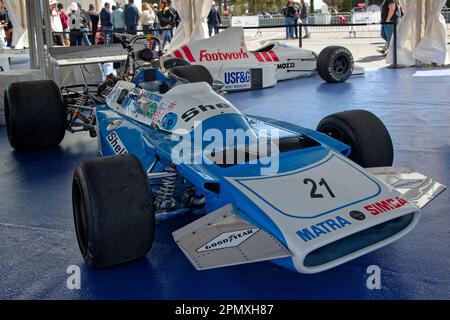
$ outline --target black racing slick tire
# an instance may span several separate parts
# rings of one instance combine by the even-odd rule
[[[346,81],[351,75],[353,71],[354,67],[354,60],[352,55],[350,51],[346,48],[338,46],[329,46],[322,50],[319,55],[317,61],[317,71],[321,78],[325,81],[329,83],[340,83]]]
[[[64,137],[66,129],[66,111],[60,89],[55,82],[47,80],[41,81],[32,81],[12,83],[5,91],[4,101],[5,111],[5,120],[8,138],[11,146],[18,151],[28,151],[45,149],[55,147],[59,145]]]
[[[372,113],[365,110],[349,110],[330,115],[321,120],[317,127],[317,131],[328,135],[350,146],[351,150],[349,157],[351,160],[363,167],[372,167],[391,166],[393,162],[393,158],[394,154],[392,141],[389,132],[381,120]]]
[[[213,82],[213,79],[208,69],[203,66],[199,65],[183,65],[179,66],[176,66],[171,69],[171,73],[175,75],[192,83],[199,82],[207,82],[211,86]]]
[[[76,167],[73,178],[72,197],[74,220],[78,244],[84,260],[90,266],[99,268],[108,267],[124,263],[144,256],[151,248],[154,240],[155,222],[155,216],[151,193],[144,171],[140,162],[135,156],[126,155],[92,159],[85,161]]]
[[[191,64],[187,61],[186,60],[174,57],[170,57],[172,58],[166,58],[164,61],[164,67],[166,70],[170,70],[173,68],[177,66],[189,65]]]

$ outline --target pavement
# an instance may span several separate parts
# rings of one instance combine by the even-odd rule
[[[337,45],[346,47],[351,51],[357,64],[367,69],[379,68],[388,66],[385,60],[385,56],[376,50],[383,47],[385,42],[380,36],[379,26],[365,26],[363,27],[354,27],[353,30],[349,27],[326,27],[329,29],[321,28],[310,28],[311,37],[307,39],[303,39],[303,43],[302,47],[308,49],[319,52],[326,47],[332,45]],[[299,39],[292,39],[286,40],[284,30],[280,29],[262,29],[258,30],[245,30],[246,43],[250,50],[255,49],[260,46],[262,42],[273,40],[281,41],[295,46],[299,45]],[[448,36],[448,48],[450,53],[450,36]],[[450,24],[447,25],[448,34],[450,35]]]
[[[0,128],[0,299],[259,299],[450,299],[450,224],[449,213],[450,191],[446,191],[425,207],[418,225],[405,237],[383,248],[327,271],[316,274],[298,274],[266,262],[257,263],[200,271],[196,271],[172,239],[172,232],[195,220],[199,217],[191,213],[158,225],[152,250],[142,259],[116,267],[98,270],[88,267],[83,261],[78,249],[72,217],[71,188],[73,169],[79,162],[99,156],[97,141],[86,134],[67,134],[59,148],[27,154],[17,153],[9,146],[4,125]],[[417,76],[417,68],[380,68],[336,85],[325,83],[317,76],[305,77],[278,83],[274,88],[231,93],[225,96],[244,113],[269,117],[313,129],[325,115],[348,109],[367,109],[381,118],[390,132],[395,150],[394,165],[411,167],[450,187],[450,91],[442,89],[450,87],[450,76]],[[367,286],[369,266],[378,266],[381,271],[381,289],[372,289]],[[80,268],[80,290],[66,285],[74,266]]]

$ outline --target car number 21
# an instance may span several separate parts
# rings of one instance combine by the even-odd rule
[[[304,178],[303,183],[307,185],[311,185],[310,196],[312,198],[323,198],[326,196],[322,193],[318,192],[318,185],[327,191],[329,196],[332,198],[336,198],[333,192],[328,184],[324,178],[321,178],[321,179],[317,185],[316,181],[310,178]]]

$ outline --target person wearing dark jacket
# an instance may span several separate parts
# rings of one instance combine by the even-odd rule
[[[92,4],[90,4],[88,13],[91,21],[92,27],[91,43],[94,44],[95,44],[96,34],[98,30],[99,19],[99,15],[95,10],[95,6]]]
[[[105,44],[111,44],[112,42],[112,32],[113,26],[111,20],[111,16],[110,3],[106,2],[100,13],[100,23],[104,34]]]
[[[137,27],[139,20],[140,16],[139,11],[135,4],[134,5],[134,0],[129,0],[128,4],[125,9],[125,22],[127,30],[127,33],[134,35],[137,33]]]
[[[307,3],[306,4],[304,0],[301,0],[301,6],[300,17],[302,24],[304,24],[303,29],[304,27],[304,32],[305,34],[303,38],[310,38],[311,33],[310,33],[307,25],[309,22],[309,7]]]
[[[166,0],[162,0],[164,1],[161,1],[161,8],[158,13],[158,19],[160,24],[160,28],[163,29],[162,32],[162,50],[163,52],[166,44],[171,42],[172,38],[172,30],[174,27],[176,23],[176,18]]]
[[[207,18],[208,28],[209,36],[210,38],[212,36],[213,28],[216,35],[218,32],[218,27],[221,23],[221,19],[220,14],[215,5],[215,3],[213,0],[212,5],[212,6]]]
[[[294,25],[296,13],[296,11],[292,0],[288,0],[286,5],[283,10],[284,18],[285,18],[286,34],[286,39],[293,38],[294,38]]]

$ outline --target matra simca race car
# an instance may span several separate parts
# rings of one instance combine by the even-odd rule
[[[174,240],[196,269],[205,269],[268,260],[286,268],[303,273],[314,273],[329,269],[398,240],[415,226],[421,215],[421,208],[445,189],[443,185],[424,175],[409,169],[392,167],[393,146],[387,129],[377,117],[368,111],[359,110],[345,111],[325,117],[314,130],[271,119],[242,114],[235,106],[214,90],[220,90],[220,83],[214,81],[205,67],[196,65],[176,66],[164,73],[157,66],[150,64],[137,69],[132,80],[104,84],[97,93],[82,85],[80,90],[72,88],[59,88],[51,81],[23,82],[11,84],[5,96],[7,134],[12,147],[19,151],[30,151],[58,146],[67,131],[88,131],[97,138],[101,157],[83,162],[75,169],[72,187],[74,221],[80,251],[87,264],[94,267],[109,267],[145,256],[152,248],[156,224],[188,212],[204,215],[173,233]],[[153,63],[148,50],[144,55]]]
[[[185,63],[203,65],[209,70],[214,79],[221,80],[225,85],[224,90],[231,91],[264,88],[274,86],[278,81],[292,79],[301,76],[311,75],[317,72],[324,81],[331,83],[338,83],[346,81],[352,74],[363,74],[362,67],[355,70],[353,56],[348,49],[338,46],[331,46],[324,49],[318,55],[313,51],[288,45],[280,42],[272,41],[266,43],[258,49],[252,51],[248,50],[245,42],[243,29],[239,27],[231,27],[210,38],[197,41],[183,46],[165,55],[166,62],[172,65],[176,59],[178,65]]]

